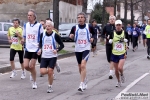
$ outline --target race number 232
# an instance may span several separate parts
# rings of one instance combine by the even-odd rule
[[[35,34],[28,34],[28,39],[35,39]]]
[[[86,44],[86,40],[78,40],[78,44]]]

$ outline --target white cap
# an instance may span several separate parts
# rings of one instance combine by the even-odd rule
[[[115,25],[120,24],[122,25],[122,21],[120,20],[116,20],[115,23]]]

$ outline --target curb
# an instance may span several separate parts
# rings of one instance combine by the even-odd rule
[[[10,45],[0,45],[0,48],[10,48]]]
[[[58,55],[58,59],[62,59],[68,57],[74,56],[76,54],[73,52],[69,53],[60,55]],[[3,73],[8,72],[12,70],[10,64],[9,66],[5,66],[0,68],[0,73]],[[39,63],[35,64],[38,65],[39,65]]]

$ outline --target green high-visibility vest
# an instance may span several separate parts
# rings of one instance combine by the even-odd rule
[[[146,38],[150,38],[150,25],[147,25],[145,29],[146,34]]]

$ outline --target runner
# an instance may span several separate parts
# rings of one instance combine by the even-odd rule
[[[59,35],[52,31],[54,23],[50,21],[47,21],[46,24],[46,32],[42,33],[40,37],[40,42],[39,47],[40,45],[40,50],[38,51],[38,55],[40,55],[41,54],[41,50],[42,51],[42,55],[40,67],[40,73],[42,73],[42,75],[47,74],[48,74],[48,79],[49,83],[47,93],[49,93],[53,92],[52,86],[53,80],[53,74],[54,69],[57,59],[57,52],[64,48],[64,45]],[[59,45],[59,46],[57,49],[56,46],[56,41]]]
[[[145,28],[147,25],[146,26],[146,21],[143,21],[143,24],[141,28],[142,28],[142,33],[143,45],[145,49],[146,47],[146,35],[144,33]]]
[[[150,59],[150,18],[149,20],[148,18],[147,23],[148,24],[145,29],[146,38],[147,40],[146,39],[147,43],[147,55],[148,53],[147,59]]]
[[[112,51],[111,59],[113,62],[115,69],[115,73],[118,81],[116,85],[116,87],[121,87],[121,82],[123,83],[125,82],[125,78],[123,72],[123,67],[125,62],[126,52],[125,44],[126,44],[128,40],[126,39],[128,38],[125,34],[125,33],[122,29],[122,21],[120,20],[116,20],[115,24],[116,28],[116,30],[112,33],[110,35],[109,43],[112,43],[113,48]],[[121,80],[120,82],[120,78],[121,76]]]
[[[56,66],[55,66],[58,73],[61,71],[61,68],[58,62],[56,60]],[[54,26],[51,27],[53,27],[52,31],[59,35],[60,37],[60,35],[57,29],[54,28]],[[47,18],[46,21],[52,21],[52,19],[51,18]],[[54,75],[54,79],[56,79],[55,73]]]
[[[21,79],[22,79],[26,78],[26,74],[24,70],[23,60],[24,50],[23,52],[23,47],[21,43],[22,37],[23,39],[22,34],[23,31],[21,26],[20,28],[20,20],[18,19],[14,19],[13,22],[13,26],[9,28],[7,36],[8,36],[9,43],[11,44],[10,49],[10,62],[12,70],[12,74],[11,74],[10,78],[14,78],[17,74],[17,73],[15,69],[14,56],[15,58],[16,52],[18,52],[20,64],[21,64],[22,72]]]
[[[130,24],[128,24],[127,27],[126,32],[128,32],[128,39],[129,37],[128,42],[128,47],[127,47],[129,50],[130,41],[132,46],[132,36],[131,31],[132,33],[132,28]]]
[[[133,46],[133,52],[135,52],[135,51],[138,47],[138,38],[139,40],[140,41],[139,37],[140,39],[140,32],[138,27],[136,27],[136,24],[133,24],[132,32]]]
[[[96,47],[98,36],[99,32],[100,34],[100,29],[97,25],[97,23],[95,19],[92,20],[92,25],[94,29],[96,36],[95,34],[94,41],[92,43],[92,47],[93,57],[97,54]]]
[[[110,44],[108,38],[109,40],[109,34],[113,32],[115,29],[115,24],[114,26],[116,18],[116,17],[112,15],[109,17],[109,20],[110,24],[108,24],[104,27],[102,35],[106,37],[106,52],[107,60],[110,64],[110,70],[109,75],[109,79],[113,79],[113,74],[114,72],[113,67],[113,63],[110,58],[111,58],[112,50],[112,44]]]
[[[89,57],[90,50],[91,48],[91,44],[93,41],[93,40],[95,33],[93,27],[92,27],[87,24],[85,24],[86,18],[86,14],[82,12],[77,15],[78,22],[79,24],[75,26],[72,27],[70,34],[70,38],[73,39],[74,39],[75,36],[75,53],[79,68],[79,72],[81,77],[81,82],[79,86],[78,91],[84,92],[82,91],[87,88],[87,84],[86,71],[86,64]],[[90,37],[90,33],[92,34],[92,38]]]
[[[35,89],[37,88],[36,79],[36,72],[35,65],[38,57],[37,52],[39,49],[40,34],[43,33],[43,28],[41,24],[36,21],[36,16],[37,18],[35,11],[31,9],[31,10],[28,11],[28,21],[30,21],[26,23],[23,28],[24,28],[23,31],[24,40],[22,40],[26,42],[25,51],[24,62],[24,66],[27,71],[31,72],[30,80],[32,80],[33,78],[32,88]]]

